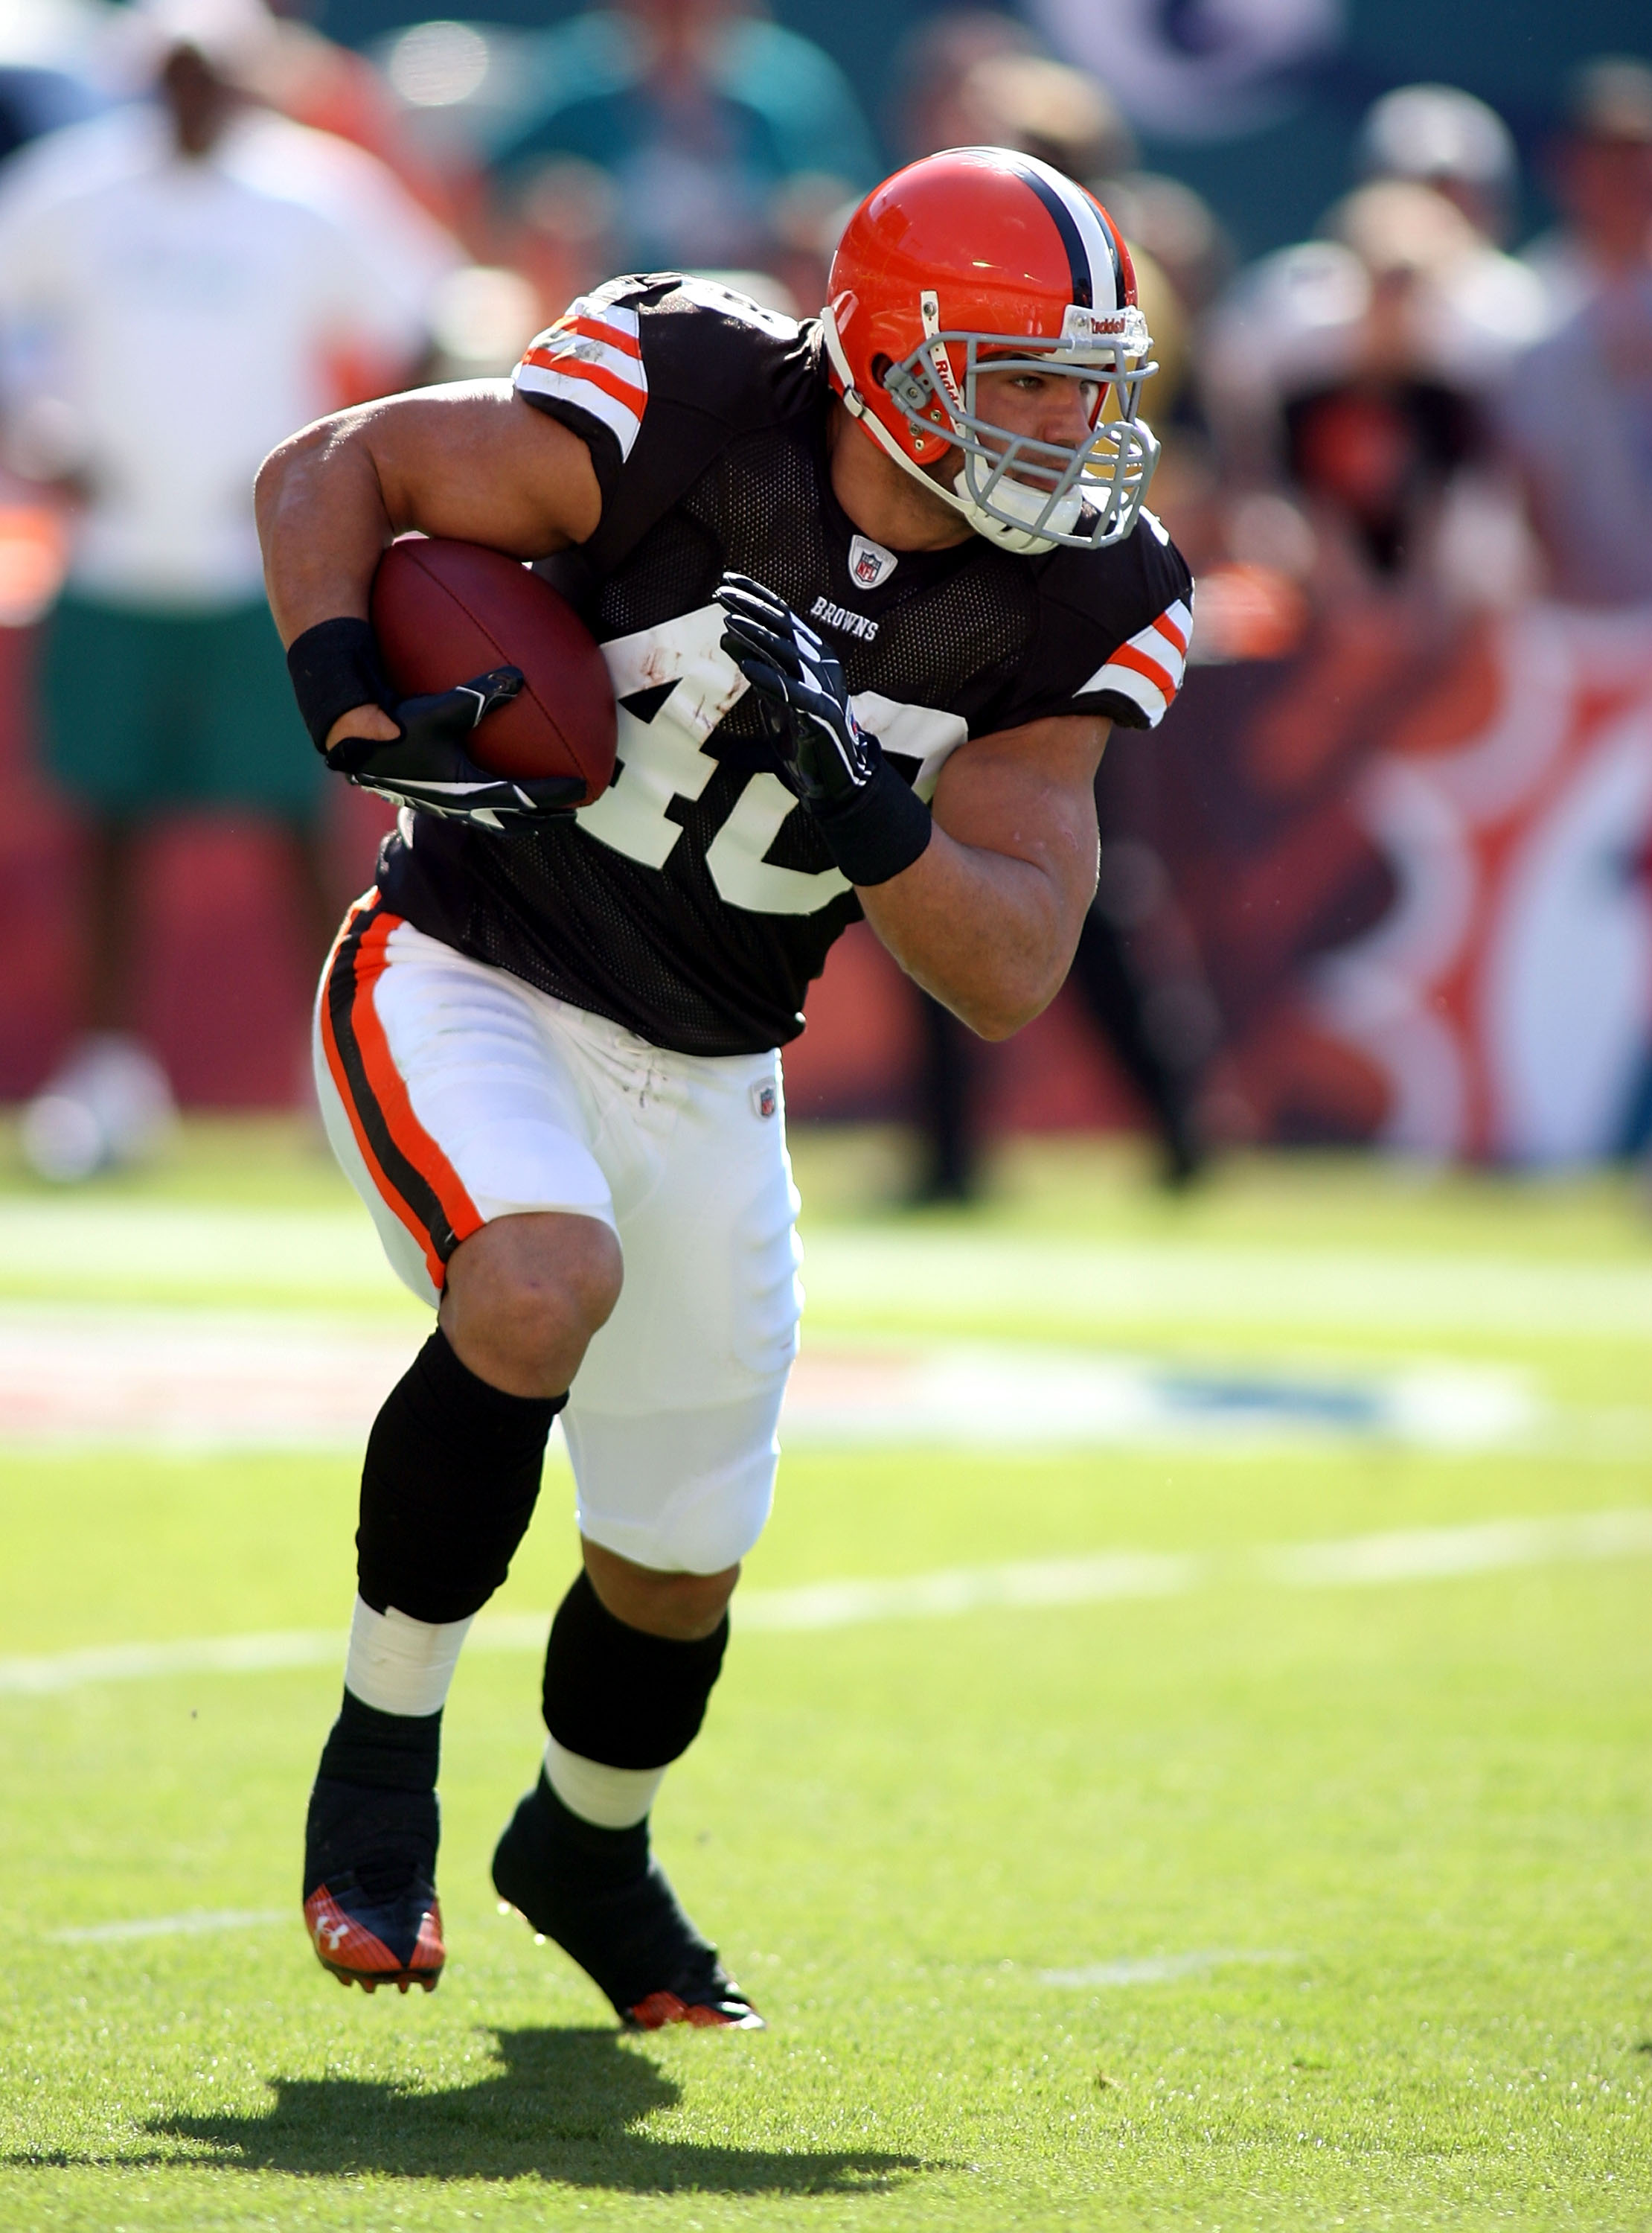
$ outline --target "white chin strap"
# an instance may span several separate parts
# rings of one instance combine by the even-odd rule
[[[975,501],[969,485],[967,460],[953,482],[956,505],[977,533],[1005,550],[1019,555],[1037,555],[1055,548],[1057,537],[1072,532],[1083,510],[1083,497],[1077,489],[1069,491],[1046,514],[1048,494],[1006,476],[992,490],[993,500],[1001,511],[1018,514],[1028,523],[1023,527],[989,512]],[[1032,531],[1034,524],[1054,533]]]

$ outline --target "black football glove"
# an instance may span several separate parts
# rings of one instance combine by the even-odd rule
[[[518,695],[524,680],[519,669],[503,666],[446,692],[405,700],[387,709],[400,726],[402,735],[391,741],[347,737],[323,752],[328,766],[359,786],[421,811],[498,830],[530,829],[569,817],[585,792],[584,780],[576,776],[533,779],[498,777],[478,765],[465,750],[465,740],[488,715]]]
[[[737,663],[761,706],[780,774],[818,827],[840,870],[856,887],[875,886],[899,874],[923,853],[933,830],[929,811],[887,760],[878,739],[862,726],[854,713],[840,663],[818,635],[777,596],[751,578],[728,571],[714,594],[726,617],[721,648]]]
[[[817,816],[849,804],[871,784],[883,757],[878,739],[862,727],[854,713],[840,663],[819,635],[774,593],[748,577],[730,571],[724,576],[715,596],[726,617],[721,647],[736,662],[759,698],[784,782]]]

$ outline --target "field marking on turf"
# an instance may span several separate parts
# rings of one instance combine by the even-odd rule
[[[1330,1250],[1213,1243],[1081,1242],[975,1232],[875,1231],[805,1221],[805,1277],[816,1309],[852,1321],[888,1323],[893,1301],[906,1322],[956,1327],[1015,1315],[1050,1326],[1132,1325],[1151,1321],[1440,1333],[1625,1340],[1652,1335],[1652,1271],[1640,1264],[1439,1253]],[[15,1198],[0,1201],[0,1282],[55,1293],[293,1297],[369,1305],[411,1325],[411,1302],[387,1273],[367,1216],[348,1206],[335,1211]]]
[[[1392,1583],[1442,1579],[1559,1560],[1597,1560],[1652,1552],[1652,1509],[1602,1514],[1563,1520],[1510,1520],[1413,1530],[1287,1547],[1261,1553],[1258,1563],[1270,1579],[1295,1587],[1378,1586]]]
[[[888,1323],[893,1303],[901,1318],[940,1327],[1011,1317],[1038,1325],[1224,1324],[1397,1331],[1412,1338],[1441,1333],[1626,1340],[1652,1335],[1652,1272],[1643,1266],[1453,1253],[1389,1253],[1201,1243],[1081,1243],[964,1232],[927,1234],[809,1227],[805,1220],[804,1280],[816,1312],[873,1324]]]
[[[1076,1968],[1037,1970],[1037,1981],[1044,1985],[1074,1988],[1116,1987],[1161,1982],[1205,1974],[1219,1967],[1242,1964],[1253,1965],[1291,1963],[1302,1957],[1285,1950],[1207,1950],[1174,1955],[1118,1959]]]
[[[234,1292],[375,1299],[391,1312],[407,1315],[413,1301],[388,1271],[369,1220],[348,1205],[336,1210],[234,1208],[198,1205],[13,1198],[0,1202],[0,1281],[23,1281],[94,1292]]]
[[[322,1630],[244,1634],[238,1636],[86,1648],[55,1655],[0,1660],[0,1695],[46,1695],[102,1683],[116,1683],[197,1673],[258,1673],[341,1662],[347,1637],[342,1631]]]
[[[1544,1447],[1556,1435],[1575,1442],[1577,1422],[1551,1417],[1520,1371],[1485,1363],[1396,1363],[1382,1370],[1303,1369],[1256,1363],[1219,1369],[1074,1346],[826,1335],[807,1340],[787,1390],[780,1430],[790,1447],[1004,1447],[1020,1453],[1102,1447],[1190,1446],[1217,1454],[1254,1455],[1285,1443],[1357,1441],[1453,1452]],[[357,1448],[418,1344],[412,1330],[309,1313],[0,1301],[0,1446],[51,1449],[110,1447],[192,1451]]]
[[[1202,1562],[1192,1557],[1122,1553],[1088,1558],[1019,1562],[992,1567],[953,1569],[907,1578],[830,1582],[753,1593],[734,1611],[740,1630],[821,1631],[895,1619],[948,1618],[985,1608],[1053,1606],[1183,1594],[1203,1580]]]
[[[68,1944],[94,1944],[120,1943],[177,1935],[196,1935],[266,1926],[290,1920],[288,1910],[274,1911],[192,1911],[173,1916],[66,1928],[44,1934],[51,1943]]]
[[[1652,1554],[1652,1507],[1556,1520],[1509,1520],[1391,1533],[1319,1543],[1262,1548],[1228,1559],[1125,1553],[959,1569],[896,1580],[824,1584],[753,1594],[733,1609],[737,1626],[777,1631],[829,1629],[891,1618],[933,1618],[997,1607],[1052,1606],[1183,1594],[1204,1585],[1246,1576],[1294,1588],[1373,1586],[1457,1577],[1538,1565]]]
[[[946,1570],[903,1578],[828,1582],[746,1593],[735,1600],[735,1624],[745,1631],[818,1631],[900,1619],[950,1618],[980,1610],[1045,1607],[1178,1596],[1219,1581],[1252,1579],[1304,1590],[1393,1585],[1560,1563],[1603,1561],[1652,1554],[1652,1507],[1552,1519],[1514,1520],[1394,1532],[1210,1557],[1127,1552]],[[90,1684],[200,1673],[252,1673],[341,1663],[347,1639],[342,1631],[315,1630],[91,1648],[52,1655],[0,1660],[0,1696],[50,1696]],[[543,1650],[551,1617],[547,1611],[479,1617],[466,1644],[472,1652]]]

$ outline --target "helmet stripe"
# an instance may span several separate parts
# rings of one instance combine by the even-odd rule
[[[1085,232],[1094,231],[1101,236],[1108,264],[1110,267],[1114,308],[1122,310],[1129,298],[1119,241],[1110,219],[1085,197]]]
[[[1014,165],[1014,173],[1029,186],[1049,212],[1059,235],[1069,262],[1072,302],[1084,308],[1096,308],[1090,257],[1074,213],[1050,173],[1029,161]]]
[[[1122,309],[1128,296],[1118,244],[1110,225],[1089,195],[1035,158],[1023,158],[1013,165],[1014,173],[1030,186],[1046,208],[1057,227],[1069,260],[1073,302],[1082,307],[1106,310]],[[1103,299],[1103,291],[1110,288],[1110,299]]]

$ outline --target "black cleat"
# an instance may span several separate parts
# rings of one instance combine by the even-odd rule
[[[381,1983],[393,1983],[405,1994],[413,1982],[433,1991],[446,1959],[440,1913],[433,1883],[439,1820],[435,1794],[380,1789],[321,1778],[313,1788],[307,1822],[303,1910],[307,1926],[319,1961],[345,1985],[356,1982],[370,1994]]]
[[[492,1872],[496,1891],[541,1935],[555,1941],[607,1994],[625,2028],[649,2032],[679,2021],[702,2028],[764,2028],[764,2021],[683,1912],[660,1865],[650,1855],[647,1822],[617,1832],[589,1824],[563,1806],[543,1774],[535,1788],[523,1799],[495,1850]]]

